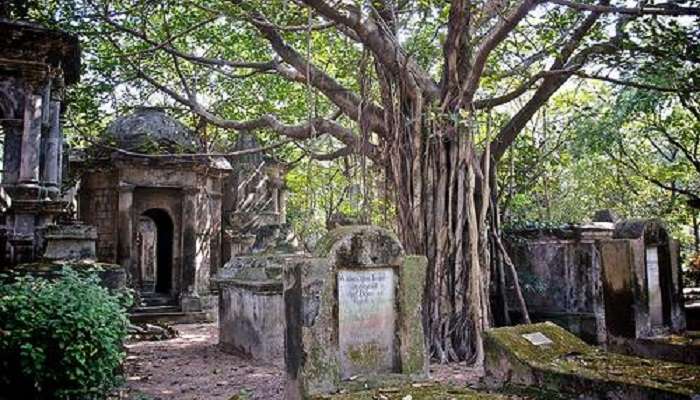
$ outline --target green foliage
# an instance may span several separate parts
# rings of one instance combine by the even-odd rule
[[[369,165],[365,171],[366,177],[362,177],[361,161],[347,158],[331,161],[303,160],[286,175],[286,186],[290,194],[287,206],[287,217],[302,242],[310,249],[314,248],[314,243],[326,233],[329,221],[332,217],[340,215],[353,219],[361,223],[368,223],[391,228],[395,220],[394,211],[390,200],[386,196],[382,171]],[[327,153],[328,149],[319,145],[318,151]]]
[[[94,399],[103,398],[106,392],[118,382],[120,376],[119,369],[125,354],[122,345],[127,333],[126,309],[131,298],[112,294],[100,285],[95,273],[80,273],[66,267],[55,280],[29,276],[11,277],[13,282],[0,286],[0,389],[0,393],[13,393],[19,398],[62,399]]]
[[[210,125],[200,129],[200,120],[191,110],[142,79],[143,74],[185,97],[189,90],[212,113],[226,119],[245,121],[270,113],[286,124],[304,123],[308,118],[332,116],[336,107],[316,89],[269,71],[218,65],[175,56],[168,49],[205,59],[263,63],[278,59],[270,44],[250,22],[250,11],[260,11],[278,29],[285,42],[343,86],[369,102],[387,107],[381,96],[372,52],[335,27],[308,30],[309,25],[319,26],[329,22],[306,6],[283,0],[251,0],[244,2],[163,0],[158,2],[121,0],[76,1],[33,0],[29,12],[29,19],[74,33],[80,37],[84,70],[79,84],[69,89],[65,137],[79,148],[102,134],[109,120],[139,105],[163,106],[186,125],[197,130],[209,150],[228,151],[237,133]],[[689,244],[690,211],[684,205],[685,198],[651,183],[651,179],[696,193],[700,192],[698,174],[667,137],[694,148],[700,125],[674,93],[572,79],[530,121],[498,166],[501,209],[505,211],[504,224],[516,227],[542,227],[584,222],[598,209],[611,208],[624,217],[660,217],[669,222],[676,235]],[[575,51],[581,53],[611,41],[616,50],[594,51],[582,71],[591,75],[679,90],[697,111],[700,37],[696,17],[636,16],[624,19],[615,13],[605,13]],[[359,177],[360,157],[346,157],[333,161],[314,162],[309,155],[330,154],[344,146],[336,140],[318,137],[275,148],[273,156],[295,167],[288,175],[288,218],[303,239],[323,235],[330,215],[338,213],[387,226],[394,222],[390,189],[383,186],[383,166],[370,165],[367,183]],[[590,13],[542,2],[491,54],[478,85],[477,99],[505,96],[550,66],[574,30]],[[441,81],[450,2],[434,0],[401,1],[396,14],[396,41],[436,81]],[[450,120],[476,130],[475,139],[482,147],[519,111],[542,81],[537,79],[523,95],[496,108],[445,112],[438,102],[425,103],[424,121]],[[513,2],[471,1],[468,57],[493,25],[488,22],[502,16]],[[357,0],[336,5],[343,14],[354,5],[371,14],[374,2]],[[275,132],[261,129],[255,133],[262,146],[282,140]],[[345,116],[335,120],[359,135],[358,125]],[[373,145],[383,141],[370,136]]]
[[[698,121],[672,95],[629,88],[615,90],[597,82],[559,92],[522,133],[502,162],[499,170],[502,194],[501,206],[505,213],[504,223],[511,229],[556,227],[570,223],[587,222],[596,210],[611,209],[624,218],[662,218],[688,251],[693,240],[690,228],[693,210],[686,206],[686,196],[670,191],[652,181],[657,181],[666,186],[698,193],[700,180],[690,161],[671,141],[692,149],[700,128]]]

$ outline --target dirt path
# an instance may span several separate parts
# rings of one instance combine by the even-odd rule
[[[273,400],[282,398],[282,371],[279,366],[261,365],[220,351],[218,347],[218,332],[215,324],[199,324],[195,325],[175,325],[180,337],[170,340],[150,342],[145,341],[128,344],[128,356],[126,366],[127,380],[122,398],[137,400],[228,400],[233,396],[244,391],[249,395],[248,399]]]
[[[174,325],[180,336],[174,339],[161,341],[141,341],[127,345],[128,355],[126,366],[127,382],[121,392],[121,399],[138,400],[227,400],[237,394],[247,393],[242,398],[265,400],[282,400],[282,366],[262,365],[220,351],[218,347],[218,330],[216,324],[196,324],[194,325]],[[478,380],[480,371],[454,364],[443,366],[431,365],[431,375],[434,380],[457,386],[465,386]]]

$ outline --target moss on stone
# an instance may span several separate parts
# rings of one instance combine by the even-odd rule
[[[650,388],[683,395],[689,395],[700,393],[700,367],[657,360],[646,359],[609,353],[588,345],[567,331],[551,323],[542,323],[494,329],[486,332],[488,342],[507,350],[517,361],[530,367],[546,372],[550,372],[552,376],[565,375],[574,375],[592,380]],[[534,346],[521,335],[539,331],[554,341],[552,345]]]
[[[358,392],[341,394],[311,397],[315,400],[325,399],[340,400],[373,400],[377,399],[396,400],[400,400],[405,399],[408,395],[413,400],[504,400],[510,398],[504,395],[481,392],[477,392],[469,389],[440,385],[422,385],[393,387],[388,386],[378,389],[366,390]]]
[[[330,231],[317,243],[315,250],[315,257],[327,257],[335,244],[340,240],[347,236],[350,236],[367,232],[373,233],[378,232],[390,238],[399,244],[400,242],[394,233],[386,229],[370,225],[351,225],[347,226],[341,226]]]
[[[583,353],[592,349],[580,339],[567,331],[552,323],[548,322],[528,325],[523,325],[493,329],[486,332],[486,335],[493,339],[497,343],[512,352],[521,361],[527,362],[529,364],[546,365],[556,359],[563,354]],[[523,334],[533,333],[540,332],[551,339],[555,343],[547,346],[534,346],[529,341],[522,337]]]
[[[428,260],[423,256],[408,255],[404,259],[404,263],[400,271],[401,277],[401,305],[404,315],[402,323],[407,327],[401,337],[401,354],[402,372],[408,374],[427,374],[428,358],[422,322],[422,308],[423,288]]]
[[[350,346],[347,352],[347,358],[356,366],[364,368],[362,369],[371,370],[376,365],[380,363],[383,355],[382,350],[374,343],[366,343],[358,346]]]

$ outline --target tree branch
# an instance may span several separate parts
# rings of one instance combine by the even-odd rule
[[[597,5],[581,3],[568,0],[547,0],[548,2],[569,7],[582,11],[591,11],[601,13],[614,13],[638,16],[645,15],[680,16],[700,16],[700,8],[679,6],[672,3],[667,3],[645,7],[637,8],[622,7],[603,5]]]
[[[264,129],[268,129],[291,139],[310,139],[324,134],[328,134],[359,153],[363,152],[374,161],[381,162],[381,153],[375,145],[367,142],[362,143],[352,131],[333,121],[322,118],[315,118],[306,123],[295,125],[285,125],[272,115],[265,115],[249,121],[236,121],[222,118],[206,110],[203,106],[192,99],[188,99],[162,84],[135,67],[139,76],[178,102],[188,107],[195,113],[205,119],[210,123],[225,129],[231,129],[239,131],[252,131]]]
[[[493,28],[482,41],[480,46],[476,50],[471,63],[472,67],[463,85],[462,95],[457,104],[470,104],[475,94],[489,55],[506,37],[518,24],[538,2],[538,0],[524,0],[516,7]]]
[[[308,76],[308,83],[319,90],[345,114],[353,120],[358,120],[358,110],[361,104],[361,100],[355,93],[341,85],[331,77],[313,64],[285,42],[277,31],[267,23],[259,22],[267,20],[262,15],[256,12],[251,12],[252,17],[251,22],[269,42],[276,54],[296,70],[299,74],[291,74],[289,70],[277,69],[285,76],[294,80],[306,82]],[[386,135],[386,130],[383,120],[383,109],[373,104],[366,104],[362,106],[371,130],[381,135]]]
[[[95,4],[91,1],[87,1],[95,10],[100,19],[119,32],[126,33],[141,40],[150,45],[155,50],[160,49],[170,54],[194,63],[200,64],[221,66],[232,68],[248,68],[260,70],[269,70],[274,69],[275,63],[274,61],[261,62],[233,61],[215,58],[202,57],[182,52],[169,44],[168,40],[162,42],[158,42],[150,38],[146,34],[117,23],[110,18],[106,11],[101,12]]]
[[[625,86],[634,87],[639,89],[659,91],[660,92],[677,93],[683,90],[677,88],[663,87],[660,86],[630,81],[613,78],[599,75],[593,75],[586,73],[582,71],[578,71],[574,73],[574,74],[582,78],[603,81]],[[700,88],[696,89],[690,87],[689,91],[700,90]]]
[[[563,70],[556,70],[542,71],[534,75],[517,87],[517,88],[510,92],[501,96],[491,98],[476,100],[472,103],[473,109],[483,109],[492,108],[510,102],[514,100],[526,92],[539,80],[546,77],[564,74],[570,74],[574,69],[565,69]]]
[[[300,0],[305,4],[311,7],[323,16],[350,29],[356,35],[358,40],[369,48],[379,62],[396,76],[403,76],[408,84],[423,91],[424,96],[430,98],[438,97],[440,91],[439,87],[433,80],[428,73],[421,68],[410,56],[406,54],[388,29],[384,29],[371,18],[362,19],[360,9],[354,9],[349,13],[345,13],[327,3],[323,0]]]
[[[570,72],[566,74],[558,74],[545,77],[542,82],[529,101],[516,113],[500,131],[492,144],[492,153],[495,160],[500,160],[519,133],[532,117],[567,80],[574,72]],[[574,69],[584,64],[588,57],[598,51],[611,51],[610,43],[614,43],[616,38],[610,42],[591,46],[581,51],[572,59],[572,55],[581,42],[597,21],[602,13],[592,11],[572,33],[570,37],[564,44],[561,51],[553,63],[549,71],[565,69]],[[601,0],[601,4],[607,5],[610,0]]]

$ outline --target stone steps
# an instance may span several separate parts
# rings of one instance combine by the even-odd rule
[[[165,311],[157,312],[153,310],[149,310],[146,312],[142,312],[143,309],[136,309],[130,313],[129,318],[132,323],[147,323],[176,324],[207,323],[215,321],[213,315],[209,312],[202,311],[200,312],[191,312],[185,313],[176,308],[176,311]]]
[[[147,305],[149,306],[144,306],[133,308],[135,309],[131,312],[137,314],[157,314],[164,313],[181,312],[180,307],[173,305]]]
[[[175,300],[172,296],[166,294],[154,292],[141,292],[139,293],[141,304],[140,302],[140,307],[151,307],[170,306],[174,306],[177,304]]]
[[[170,306],[177,304],[171,297],[161,297],[145,298],[141,297],[141,306],[144,307]]]

